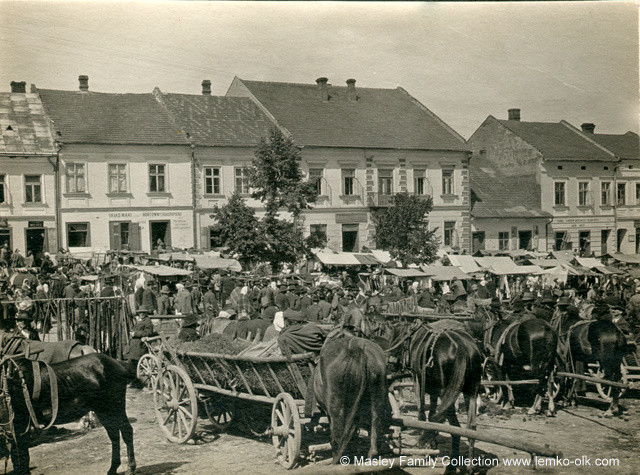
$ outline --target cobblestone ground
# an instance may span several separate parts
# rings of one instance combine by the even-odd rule
[[[639,473],[640,421],[640,400],[635,397],[621,400],[626,412],[619,418],[601,418],[603,405],[592,401],[575,408],[560,409],[556,417],[526,416],[526,409],[518,408],[507,413],[494,406],[488,406],[478,419],[479,429],[490,433],[550,446],[561,451],[572,464],[566,467],[538,467],[537,473]],[[166,441],[156,422],[151,394],[136,390],[128,390],[128,413],[134,428],[138,474],[227,473],[281,473],[285,472],[275,461],[274,450],[267,439],[257,439],[239,430],[218,434],[208,431],[205,423],[199,424],[199,437],[197,441],[179,445]],[[110,460],[110,445],[105,431],[100,427],[87,431],[81,430],[76,423],[61,427],[44,437],[41,442],[31,450],[33,474],[71,474],[106,473]],[[480,442],[475,445],[477,456],[530,460],[528,454]],[[354,467],[327,466],[319,464],[306,464],[296,470],[305,473],[342,473],[355,471]],[[503,465],[491,469],[489,473],[532,473],[530,468],[508,467]],[[618,465],[612,468],[595,467],[596,458],[618,459]],[[415,443],[415,434],[405,430],[402,443],[410,445]],[[440,447],[444,456],[448,447],[448,437],[440,437]],[[407,468],[407,473],[425,473],[425,469]],[[427,472],[441,473],[444,469],[440,466]],[[576,466],[572,463],[580,457],[584,466]],[[126,458],[123,445],[123,463]],[[467,444],[463,438],[463,451]],[[119,472],[126,470],[124,464]],[[592,465],[587,465],[585,456]]]

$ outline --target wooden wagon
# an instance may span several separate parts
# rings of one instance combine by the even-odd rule
[[[304,416],[304,403],[308,381],[313,370],[315,354],[311,353],[290,356],[254,357],[180,351],[164,343],[163,348],[165,362],[161,363],[160,375],[153,380],[153,393],[156,418],[167,439],[177,443],[183,443],[195,436],[199,414],[201,410],[217,430],[224,430],[230,425],[237,413],[244,412],[257,404],[264,410],[271,406],[271,417],[265,428],[257,418],[251,432],[271,437],[280,464],[287,469],[292,468],[298,461],[301,451],[303,425],[310,420]]]

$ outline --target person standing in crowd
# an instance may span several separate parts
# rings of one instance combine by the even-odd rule
[[[204,314],[206,318],[213,318],[218,315],[219,310],[219,306],[218,301],[216,295],[216,291],[215,286],[212,282],[208,287],[208,288],[203,297],[203,308]]]
[[[137,310],[137,321],[132,331],[128,351],[128,363],[127,368],[131,376],[135,376],[137,373],[137,366],[140,359],[146,352],[146,347],[142,341],[142,338],[154,336],[155,334],[153,323],[150,318],[148,309],[141,307]],[[133,383],[132,386],[138,386],[137,384]]]
[[[146,285],[143,292],[142,299],[142,307],[146,308],[152,314],[156,313],[158,307],[157,302],[157,295],[155,290],[157,285],[156,281],[152,278],[147,280]]]
[[[0,248],[0,267],[8,267],[11,261],[10,256],[10,252],[8,246],[9,245],[5,242]]]
[[[226,305],[227,300],[229,299],[231,294],[234,289],[235,285],[234,279],[229,275],[227,271],[223,271],[223,274],[220,281],[220,305],[222,306]]]
[[[191,294],[185,287],[183,283],[179,283],[175,285],[178,290],[175,299],[175,309],[177,314],[184,315],[188,315],[194,313]]]
[[[181,325],[181,329],[177,337],[178,341],[185,342],[190,342],[198,340],[200,337],[198,333],[197,328],[199,324],[197,314],[191,314],[186,316],[183,320]]]
[[[200,313],[200,308],[202,300],[202,293],[199,286],[197,282],[190,282],[190,291],[192,299],[192,302],[195,313]]]
[[[286,291],[287,287],[283,284],[281,284],[278,289],[278,291],[274,293],[274,302],[277,307],[282,311],[286,310],[289,308],[287,299],[286,295]]]
[[[160,295],[157,301],[158,315],[172,315],[172,299],[170,296],[170,291],[168,285],[163,285],[160,291]]]

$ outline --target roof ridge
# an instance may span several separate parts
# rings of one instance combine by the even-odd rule
[[[617,158],[615,154],[612,151],[596,142],[595,140],[589,137],[584,133],[565,120],[561,120],[560,123],[581,137],[585,139],[590,143],[596,146],[613,157]]]
[[[270,81],[248,80],[243,79],[238,77],[241,81],[251,83],[273,84],[282,85],[307,86],[306,87],[314,88],[318,87],[317,84],[309,83],[288,82],[278,81]],[[399,87],[391,88],[375,87],[361,86],[357,86],[357,89],[366,90],[391,91],[397,91]],[[327,83],[327,86],[336,87],[347,89],[347,85],[338,85],[330,83]]]
[[[497,119],[492,116],[489,116],[493,118],[505,128],[510,132],[515,135],[528,144],[537,151],[541,155],[543,160],[544,160],[544,153],[537,147],[520,134],[515,131],[510,127],[509,127],[505,124],[502,122],[511,122],[506,120]],[[519,121],[510,121],[513,122],[521,122]],[[531,122],[526,122],[529,123],[533,123]]]

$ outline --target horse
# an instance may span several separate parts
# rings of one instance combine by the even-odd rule
[[[519,380],[530,377],[538,380],[535,390],[535,398],[533,404],[528,410],[528,414],[532,415],[540,412],[545,388],[549,399],[547,416],[554,415],[555,409],[552,373],[554,369],[556,360],[557,334],[546,321],[532,316],[526,316],[522,319],[508,320],[499,320],[489,326],[484,333],[484,347],[489,356],[485,362],[485,370],[487,365],[494,366],[499,380],[504,375],[505,379]],[[509,408],[515,403],[512,386],[507,386],[508,398],[505,407]]]
[[[558,331],[562,338],[560,346],[561,356],[567,366],[580,372],[584,371],[584,365],[591,363],[598,363],[604,379],[618,382],[621,378],[621,364],[624,356],[634,351],[634,345],[628,344],[624,335],[612,321],[606,319],[582,320],[576,315],[569,314],[564,320],[558,323]],[[610,417],[620,411],[619,404],[620,388],[611,387],[611,404],[604,413],[604,417]],[[568,398],[572,403],[576,403],[576,384],[574,383],[569,391]]]
[[[15,473],[29,473],[29,426],[40,428],[38,423],[47,413],[52,419],[48,425],[69,423],[77,420],[90,411],[94,411],[109,436],[112,448],[111,465],[107,475],[115,475],[120,464],[120,434],[125,443],[128,457],[128,474],[134,474],[136,467],[133,440],[133,430],[126,415],[126,388],[131,376],[120,363],[106,355],[95,353],[47,366],[44,362],[33,361],[20,357],[6,357],[2,365],[6,378],[7,385],[0,398],[0,424],[12,424],[11,434],[5,433],[5,442],[10,443],[10,453]]]
[[[338,462],[345,451],[357,428],[361,424],[368,428],[370,440],[369,458],[376,457],[379,453],[378,440],[388,428],[390,409],[388,399],[386,372],[386,358],[381,348],[372,341],[344,333],[327,340],[320,353],[318,364],[311,377],[310,392],[307,399],[306,411],[309,415],[316,401],[322,411],[328,415],[330,423],[331,445],[334,463]]]
[[[425,420],[425,394],[429,394],[429,421],[440,422],[446,419],[453,426],[460,427],[454,404],[462,392],[467,408],[467,428],[476,429],[476,417],[477,399],[481,383],[482,365],[482,355],[473,338],[465,332],[449,328],[432,328],[420,323],[416,329],[414,325],[405,328],[404,332],[411,331],[411,336],[403,350],[405,354],[401,358],[405,366],[414,375],[416,393],[418,404],[418,420]],[[452,435],[452,459],[459,456],[460,437]],[[474,441],[469,440],[469,457],[473,459]],[[438,396],[442,401],[438,407]],[[421,442],[425,442],[424,435]]]

